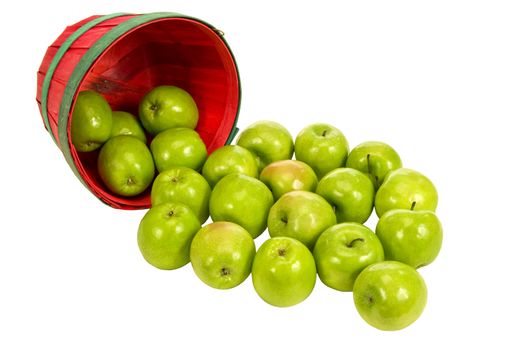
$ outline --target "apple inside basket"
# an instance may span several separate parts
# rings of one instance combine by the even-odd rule
[[[117,39],[99,56],[83,79],[77,92],[84,90],[94,90],[103,94],[113,109],[129,112],[137,116],[139,103],[142,97],[153,88],[160,85],[173,85],[183,88],[191,94],[197,104],[199,112],[199,121],[196,129],[205,143],[209,153],[228,142],[234,128],[239,107],[240,94],[239,79],[234,59],[221,34],[202,22],[187,18],[164,18],[135,27]],[[139,196],[126,198],[114,195],[106,188],[97,172],[97,159],[98,151],[82,153],[75,151],[71,141],[70,146],[75,164],[88,187],[100,198],[111,205],[126,208],[145,208],[150,206],[150,192],[148,189]],[[70,133],[70,118],[67,132]]]

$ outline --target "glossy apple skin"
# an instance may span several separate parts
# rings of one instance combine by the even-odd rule
[[[315,192],[327,200],[335,209],[338,224],[344,222],[351,222],[364,223],[368,219],[372,212],[374,204],[374,187],[370,179],[364,174],[357,170],[349,168],[340,168],[327,173],[319,182]]]
[[[320,179],[331,170],[345,166],[347,158],[349,145],[344,135],[340,130],[331,125],[322,123],[318,123],[309,125],[300,131],[295,140],[295,158],[306,163],[312,167]]]
[[[282,236],[296,239],[304,244],[312,250],[320,234],[328,228],[336,224],[336,217],[333,209],[329,203],[320,196],[314,193],[305,191],[293,191],[285,194],[274,204],[270,210],[268,218],[268,230],[271,237],[278,237]]]
[[[280,124],[273,121],[263,120],[254,123],[250,125],[241,132],[238,138],[237,144],[247,149],[254,155],[259,172],[268,165],[273,162],[292,158],[294,150],[294,145],[292,136],[286,128]]]
[[[266,166],[260,173],[260,180],[267,185],[273,194],[275,200],[279,199],[285,193],[298,190],[315,192],[318,181],[317,177],[313,169],[305,163],[300,161],[287,159],[274,162]]]
[[[186,128],[173,128],[161,132],[155,136],[151,142],[150,147],[156,166],[159,172],[175,167],[180,166],[187,167],[196,170],[200,170],[204,163],[207,157],[207,153],[206,146],[196,131]]]
[[[379,217],[389,210],[394,209],[403,209],[424,210],[435,211],[438,203],[438,196],[437,191],[433,183],[424,175],[414,170],[405,168],[399,168],[388,173],[383,183],[378,190],[375,197],[375,209],[378,216]]]
[[[292,238],[286,237],[275,237],[267,240],[261,245],[254,258],[252,269],[252,279],[254,288],[259,296],[266,302],[271,305],[279,307],[287,307],[295,305],[305,300],[311,293],[315,285],[316,279],[316,271],[314,259],[308,248],[300,242]]]
[[[189,261],[189,254],[191,241],[201,226],[197,217],[187,205],[178,202],[162,203],[148,210],[141,221],[138,230],[138,245],[141,252],[146,261],[159,269],[170,270],[185,266]]]
[[[416,321],[423,312],[427,299],[427,288],[421,275],[412,267],[403,263],[394,261],[385,261],[370,265],[360,273],[355,282],[353,292],[353,298],[358,312],[366,322],[377,329],[390,331],[403,329]]]
[[[213,189],[210,196],[209,205],[210,215],[213,221],[229,221],[238,224],[247,230],[253,238],[257,237],[267,228],[267,219],[269,211],[273,203],[273,196],[269,189],[259,180],[244,174],[234,173],[222,178]]]
[[[151,202],[152,206],[156,206],[165,203],[177,201],[185,204],[190,207],[199,219],[201,224],[205,223],[209,216],[209,200],[211,192],[211,188],[203,176],[196,171],[186,167],[174,167],[158,174],[154,180],[151,190]]]
[[[367,141],[358,145],[351,150],[348,156],[346,166],[352,168],[356,169],[366,174],[372,181],[376,190],[380,187],[386,175],[391,171],[402,167],[402,162],[398,153],[389,145],[385,143],[377,141]]]
[[[152,156],[147,146],[138,139],[132,136],[124,135],[119,135],[108,140],[101,149],[97,159],[98,171],[102,180],[111,191],[119,195],[126,196],[133,196],[142,193],[152,183],[155,173],[155,168]]]
[[[376,229],[376,233],[382,243],[385,253],[386,260],[393,260],[405,263],[415,268],[428,265],[434,261],[438,255],[442,246],[443,234],[442,224],[434,212],[428,211],[414,211],[403,209],[397,209],[388,211],[382,215],[377,224]]]
[[[194,129],[198,123],[199,115],[197,106],[191,95],[187,91],[175,86],[162,85],[154,88],[143,97],[139,105],[139,117],[143,126],[150,134],[155,135],[167,129],[181,127]]]
[[[145,133],[139,121],[135,116],[130,113],[123,111],[112,111],[112,122],[111,137],[122,135],[126,135],[133,136],[145,143],[147,141]]]
[[[190,260],[194,271],[201,281],[210,286],[217,289],[229,289],[238,286],[250,275],[252,263],[256,252],[254,241],[250,234],[240,226],[236,224],[228,222],[214,222],[200,229],[193,239],[190,250]]]
[[[227,145],[217,149],[209,155],[202,169],[202,173],[212,188],[222,178],[227,175],[233,173],[241,173],[256,178],[258,177],[258,168],[253,155],[243,147],[235,145]]]
[[[384,254],[382,246],[378,238],[369,228],[357,223],[341,223],[329,228],[321,234],[317,241],[313,252],[319,277],[324,284],[334,289],[341,291],[352,291],[355,280],[361,271],[366,267],[374,263],[379,262],[384,260]]]
[[[102,95],[94,91],[88,90],[84,90],[79,93],[77,97],[72,115],[71,124],[71,140],[75,148],[79,152],[89,152],[99,148],[111,137],[112,121],[112,111],[110,106]]]

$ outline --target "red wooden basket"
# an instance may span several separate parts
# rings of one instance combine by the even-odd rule
[[[209,24],[198,19],[174,13],[127,14],[118,13],[102,16],[93,16],[68,27],[48,49],[38,71],[37,88],[37,99],[44,124],[75,174],[90,191],[104,202],[116,208],[125,209],[140,209],[150,207],[150,191],[135,197],[120,197],[109,192],[99,177],[96,166],[97,152],[77,153],[71,142],[70,133],[70,118],[78,92],[87,89],[96,90],[104,95],[113,109],[127,111],[137,115],[137,107],[144,94],[154,87],[160,85],[176,85],[188,91],[197,102],[200,118],[196,129],[205,143],[209,153],[232,140],[237,132],[236,124],[240,103],[240,82],[236,62],[221,32]]]

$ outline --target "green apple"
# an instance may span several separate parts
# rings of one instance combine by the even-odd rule
[[[336,216],[332,207],[326,200],[317,194],[305,191],[293,191],[285,194],[274,204],[270,210],[268,218],[268,229],[270,237],[277,237],[282,236],[294,238],[305,244],[308,248],[312,250],[320,234],[328,228],[336,224]]]
[[[260,180],[267,185],[272,192],[275,200],[279,199],[285,193],[298,190],[309,191],[314,192],[318,182],[317,177],[313,169],[305,163],[300,161],[287,159],[274,162],[266,166],[260,173]]]
[[[111,138],[120,135],[128,135],[133,136],[145,143],[147,142],[146,136],[144,131],[139,121],[133,114],[123,111],[112,111],[112,123]]]
[[[335,211],[338,223],[343,222],[353,222],[364,223],[372,213],[374,201],[374,187],[371,180],[361,172],[355,169],[347,168],[339,168],[327,173],[319,182],[315,192],[327,200],[333,207]]]
[[[112,138],[104,144],[100,151],[97,164],[99,173],[102,180],[111,191],[119,195],[126,196],[133,196],[141,193],[152,183],[155,173],[155,168],[152,156],[147,146],[134,136],[121,135]]]
[[[222,178],[227,175],[233,173],[241,173],[256,178],[258,177],[258,168],[254,156],[250,153],[251,152],[240,146],[234,145],[226,145],[217,149],[209,155],[203,166],[202,171],[203,175],[211,186],[212,187]]]
[[[242,131],[238,139],[237,144],[249,150],[254,155],[259,172],[269,164],[280,160],[291,159],[293,155],[294,147],[292,136],[287,129],[277,122],[263,120],[253,123]]]
[[[240,226],[236,224],[228,222],[214,222],[200,229],[193,239],[190,250],[190,258],[193,269],[197,276],[206,284],[214,288],[221,289],[230,289],[242,283],[249,276],[256,250],[254,241],[250,234]]]
[[[154,88],[145,95],[140,102],[139,107],[139,117],[144,127],[150,134],[155,135],[167,129],[179,127],[194,129],[198,123],[199,115],[197,106],[191,95],[183,89],[175,86],[163,85]]]
[[[346,166],[352,168],[356,169],[366,174],[372,181],[377,191],[388,172],[402,167],[402,162],[397,152],[389,145],[385,143],[376,141],[367,141],[358,145],[352,149],[348,156]]]
[[[207,157],[207,153],[206,146],[196,131],[186,128],[172,128],[161,132],[156,135],[151,142],[150,147],[157,168],[159,172],[178,166],[184,166],[196,170],[200,170],[204,163]]]
[[[382,243],[385,253],[386,260],[396,260],[407,264],[415,268],[428,265],[435,260],[438,255],[441,248],[443,236],[443,231],[441,223],[435,213],[430,211],[416,211],[404,209],[397,209],[388,211],[382,215],[377,224],[376,229],[376,233]]]
[[[338,129],[331,125],[322,123],[318,123],[309,125],[300,131],[296,138],[295,145],[295,155],[296,159],[304,162],[312,167],[320,179],[331,170],[345,166],[348,152],[348,143],[342,132]]]
[[[252,269],[252,282],[257,293],[266,303],[279,307],[287,307],[295,305],[305,300],[311,293],[315,285],[316,279],[316,271],[314,259],[308,248],[300,242],[290,237],[275,237],[267,240],[261,245],[254,258]]]
[[[210,215],[213,221],[228,221],[238,224],[247,230],[253,238],[257,237],[267,228],[267,219],[269,211],[273,203],[273,196],[269,189],[259,180],[244,174],[237,173],[233,173],[224,177],[216,184],[211,193],[209,203]]]
[[[379,217],[389,210],[394,209],[400,209],[423,210],[435,211],[438,203],[438,196],[436,188],[430,180],[424,175],[417,171],[405,168],[399,168],[388,173],[384,181],[378,190],[375,197],[375,209],[378,216]]]
[[[186,167],[174,167],[158,174],[153,183],[151,190],[151,203],[153,207],[164,203],[176,201],[183,203],[190,207],[199,219],[201,224],[205,223],[209,216],[209,201],[211,190],[209,185],[203,176],[194,170]]]
[[[87,152],[95,150],[102,146],[111,136],[112,122],[112,111],[110,106],[104,97],[95,91],[87,90],[79,92],[74,105],[71,122],[71,139],[75,149],[79,152]]]
[[[423,312],[427,299],[427,288],[421,275],[412,267],[403,263],[394,261],[385,261],[373,264],[367,267],[360,273],[355,282],[353,292],[353,298],[358,312],[367,323],[376,328],[389,331],[403,329],[416,321]]]
[[[329,228],[321,234],[317,241],[313,252],[319,277],[324,284],[334,289],[341,291],[352,291],[355,280],[361,271],[366,267],[374,263],[384,260],[384,252],[381,243],[374,233],[364,225],[357,223],[341,223]]]
[[[198,219],[194,213],[187,205],[178,202],[162,203],[148,210],[141,221],[138,230],[138,245],[141,252],[146,261],[159,269],[172,270],[186,265],[189,261],[190,244],[194,236],[201,227]]]

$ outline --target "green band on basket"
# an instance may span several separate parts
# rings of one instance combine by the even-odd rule
[[[98,24],[109,19],[125,15],[124,13],[116,13],[98,17],[80,27],[65,40],[53,58],[49,66],[42,85],[41,107],[41,111],[46,128],[51,135],[56,144],[57,142],[50,126],[47,108],[48,97],[50,84],[55,71],[62,58],[76,40],[85,33]]]
[[[239,130],[240,129],[235,126],[233,126],[226,142],[226,145],[230,145],[234,139],[237,134]],[[235,120],[235,124],[236,126],[236,122]]]

